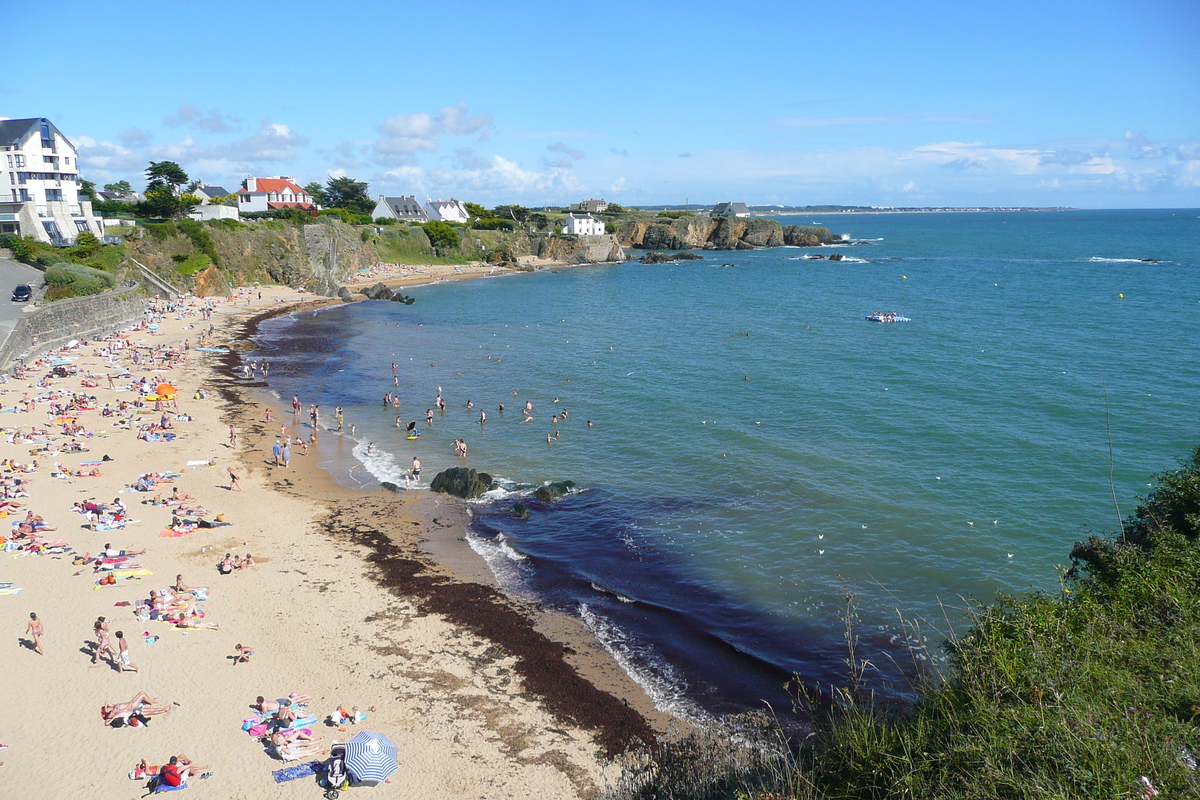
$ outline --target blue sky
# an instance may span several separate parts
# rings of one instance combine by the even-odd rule
[[[9,42],[0,97],[0,117],[49,117],[79,147],[85,176],[101,184],[125,177],[141,189],[148,160],[176,159],[194,177],[233,188],[246,175],[290,174],[305,182],[345,174],[370,183],[371,192],[538,205],[598,196],[629,204],[740,201],[751,203],[892,205],[1072,205],[1082,207],[1200,207],[1200,4],[1194,0],[895,2],[550,3],[227,2],[86,4],[49,1],[11,6],[3,15]]]

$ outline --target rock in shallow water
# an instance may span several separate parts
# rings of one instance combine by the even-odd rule
[[[429,487],[435,492],[444,493],[465,499],[472,499],[481,495],[494,486],[492,475],[463,467],[453,467],[436,474]]]

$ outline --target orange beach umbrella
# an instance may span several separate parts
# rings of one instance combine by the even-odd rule
[[[176,395],[177,391],[176,387],[168,383],[163,383],[158,385],[156,391],[158,395],[163,396]]]

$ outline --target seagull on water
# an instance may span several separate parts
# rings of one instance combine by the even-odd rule
[[[823,555],[825,551],[824,549],[821,549],[817,552],[819,552],[819,554]]]

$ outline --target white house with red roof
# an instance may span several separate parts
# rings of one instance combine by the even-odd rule
[[[238,213],[247,213],[290,208],[299,208],[313,211],[316,207],[311,196],[298,185],[295,178],[288,176],[269,177],[247,177],[245,188],[238,190]]]

